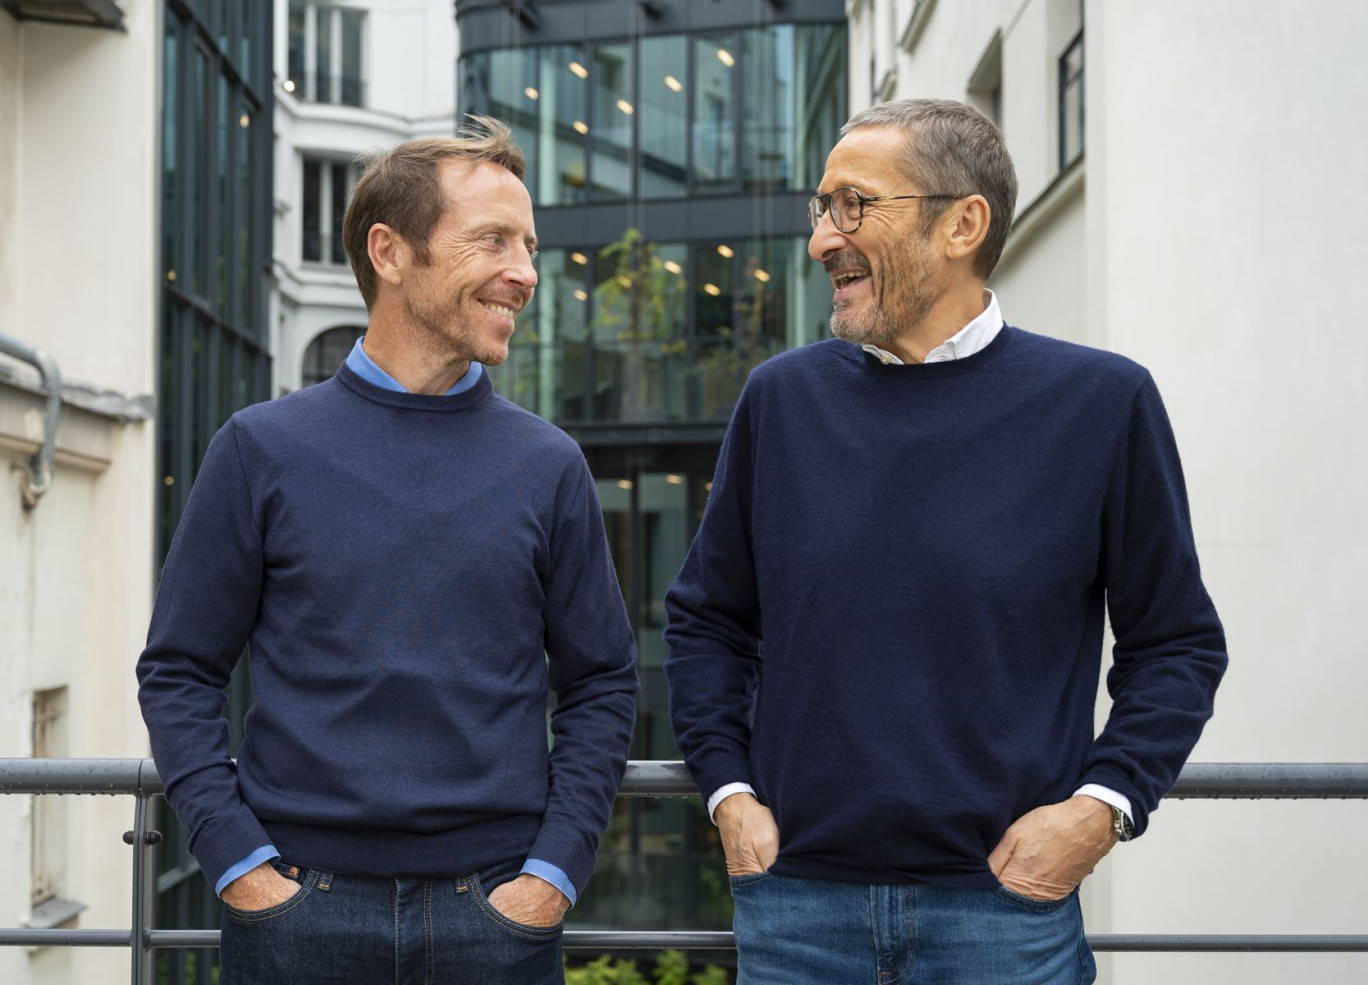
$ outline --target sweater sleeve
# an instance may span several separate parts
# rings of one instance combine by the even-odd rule
[[[1137,836],[1144,832],[1149,816],[1175,782],[1213,710],[1214,693],[1228,663],[1222,626],[1201,580],[1181,466],[1173,433],[1154,381],[1146,374],[1133,400],[1126,434],[1115,464],[1103,516],[1103,574],[1115,645],[1106,683],[1113,703],[1106,726],[1092,745],[1081,782],[1101,784],[1129,797]]]
[[[138,662],[139,699],[151,741],[152,752],[170,804],[190,832],[189,847],[212,886],[234,864],[271,840],[240,796],[234,764],[230,756],[228,724],[223,715],[230,676],[246,646],[257,614],[263,574],[263,553],[259,524],[237,448],[235,421],[231,421],[213,438],[198,474],[163,569],[146,646]]]
[[[601,509],[587,465],[581,458],[576,482],[551,537],[544,617],[549,679],[558,701],[551,717],[550,789],[542,826],[528,856],[561,868],[581,893],[593,872],[597,843],[607,826],[624,772],[635,716],[636,648],[606,539]]]
[[[760,675],[760,610],[751,535],[752,474],[752,410],[756,377],[754,372],[739,400],[723,443],[704,517],[681,570],[666,595],[668,655],[665,662],[674,734],[690,771],[705,801],[724,784],[743,783],[759,789],[752,775],[749,752],[753,709]]]

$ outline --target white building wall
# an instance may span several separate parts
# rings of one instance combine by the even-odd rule
[[[1017,229],[993,281],[1009,322],[1121,352],[1149,367],[1165,397],[1183,455],[1204,575],[1227,628],[1232,664],[1194,761],[1359,761],[1368,749],[1368,672],[1363,634],[1352,617],[1366,590],[1360,562],[1368,545],[1368,343],[1352,293],[1368,260],[1368,71],[1356,48],[1368,27],[1368,5],[1349,0],[1302,5],[1270,0],[1160,0],[1137,5],[1086,0],[1086,151],[1077,173],[1057,174],[1057,60],[1076,30],[1077,4],[1070,0],[1013,0],[1001,3],[934,3],[915,47],[899,56],[896,96],[967,97],[967,81],[995,30],[1002,30],[1002,125],[1021,178]],[[1365,802],[1165,802],[1144,839],[1117,848],[1085,886],[1085,911],[1093,933],[1362,933],[1368,908]],[[1152,955],[1099,955],[1100,981],[1112,983],[1354,983],[1368,980],[1368,955]],[[873,46],[866,12],[889,5],[858,0],[850,5],[852,112],[867,104]],[[897,0],[900,33],[915,4]]]
[[[55,481],[34,511],[22,510],[16,466],[35,450],[37,376],[15,361],[0,357],[0,687],[0,758],[32,754],[34,689],[67,687],[66,754],[78,757],[145,756],[146,740],[136,702],[133,662],[142,645],[151,604],[155,445],[151,421],[127,422],[79,408],[81,389],[142,398],[155,392],[157,211],[155,154],[158,114],[159,4],[135,0],[125,3],[126,32],[16,22],[0,11],[0,332],[46,350],[60,366],[70,397],[62,411]],[[87,905],[78,927],[128,927],[131,857],[120,836],[131,826],[133,801],[128,798],[68,797],[60,895]],[[118,981],[127,975],[128,952],[117,949],[0,948],[0,981],[15,984]],[[32,797],[4,796],[0,798],[0,926],[22,926],[29,921]]]
[[[445,0],[416,0],[410,3],[355,2],[338,5],[366,10],[362,46],[366,85],[364,108],[308,103],[276,85],[275,146],[275,269],[278,286],[272,301],[275,393],[299,388],[304,353],[317,335],[332,327],[367,324],[366,310],[349,266],[303,260],[303,164],[305,156],[347,163],[362,155],[415,137],[453,134],[455,127],[456,30],[453,6]],[[276,76],[279,81],[287,76],[288,2],[276,0]]]

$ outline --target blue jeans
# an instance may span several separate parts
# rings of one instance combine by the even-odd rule
[[[543,985],[564,985],[560,925],[542,929],[515,923],[493,909],[485,894],[519,874],[521,859],[454,879],[383,879],[336,875],[276,862],[278,872],[301,883],[300,891],[289,900],[264,911],[242,912],[223,907],[220,985]]]
[[[925,885],[864,885],[795,878],[766,873],[731,878],[735,906],[734,929],[738,950],[738,985],[1089,985],[1096,980],[1096,966],[1084,935],[1077,891],[1058,901],[1043,902],[1026,898],[1006,889],[964,890]]]

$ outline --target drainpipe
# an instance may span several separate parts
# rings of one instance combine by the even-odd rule
[[[15,338],[0,334],[0,352],[36,367],[41,375],[42,386],[47,392],[43,442],[29,464],[24,467],[25,475],[20,488],[25,510],[35,509],[39,498],[53,485],[56,435],[61,404],[61,379],[58,365],[50,355]]]

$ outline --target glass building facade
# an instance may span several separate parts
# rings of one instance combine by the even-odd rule
[[[458,71],[459,112],[494,115],[510,124],[526,154],[541,249],[535,300],[520,316],[507,362],[490,372],[496,390],[566,429],[579,442],[596,476],[608,536],[640,650],[642,683],[633,759],[677,759],[662,668],[665,593],[701,520],[724,428],[750,369],[775,353],[827,337],[832,288],[822,268],[808,259],[806,206],[847,115],[845,18],[842,0],[730,0],[726,3],[641,4],[542,0],[533,17],[492,0],[457,0],[461,50]],[[569,918],[577,927],[726,929],[730,924],[730,902],[717,834],[699,800],[619,800],[590,888]]]

